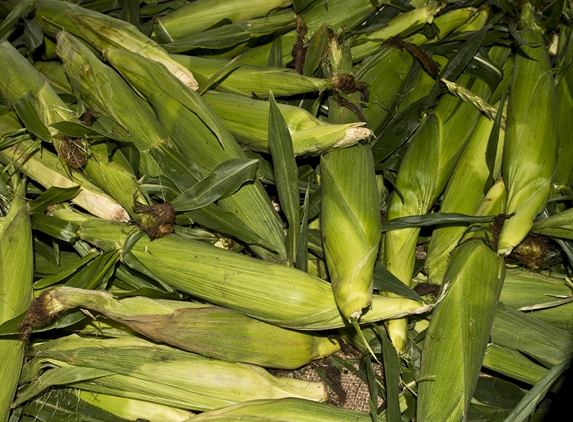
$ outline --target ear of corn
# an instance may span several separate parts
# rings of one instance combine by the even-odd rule
[[[453,212],[471,215],[477,215],[477,211],[493,181],[500,176],[503,145],[502,137],[497,144],[493,163],[488,161],[487,151],[490,147],[490,134],[494,126],[494,121],[485,115],[482,115],[461,156],[454,171],[443,196],[440,207],[440,212],[447,213]],[[432,283],[440,284],[446,269],[449,256],[468,226],[438,227],[432,234],[424,266]],[[502,210],[494,210],[493,214],[499,214]],[[495,192],[504,194],[503,190]],[[490,203],[492,198],[488,198]]]
[[[446,295],[434,310],[424,341],[417,406],[417,418],[421,421],[447,420],[456,421],[466,418],[468,409],[478,378],[481,365],[488,341],[504,277],[505,266],[503,260],[485,243],[485,239],[473,237],[461,244],[453,253],[444,280]]]
[[[13,104],[30,91],[31,86],[34,99],[34,108],[40,120],[48,129],[50,136],[48,140],[53,143],[60,156],[62,169],[66,167],[77,169],[82,168],[88,178],[94,181],[133,215],[132,208],[134,195],[138,192],[139,188],[135,178],[128,166],[122,165],[119,159],[120,153],[114,154],[114,158],[110,157],[105,144],[90,146],[86,140],[79,138],[70,138],[59,131],[51,125],[62,122],[74,122],[78,120],[72,110],[61,100],[42,75],[15,49],[8,43],[1,43],[0,54],[8,63],[6,74],[9,83],[0,89]],[[141,195],[138,195],[142,203]]]
[[[358,61],[375,52],[379,48],[381,43],[394,36],[410,32],[414,32],[427,23],[432,23],[434,15],[440,10],[440,6],[430,5],[428,6],[420,7],[401,14],[390,20],[386,26],[376,31],[366,34],[361,34],[354,40],[351,52],[353,61]]]
[[[151,422],[182,422],[187,420],[194,415],[192,412],[158,404],[152,402],[119,397],[101,393],[96,394],[85,390],[72,390],[72,394],[84,402],[90,404],[110,413],[126,420],[136,420],[142,416]]]
[[[186,302],[166,300],[156,300],[144,297],[116,299],[109,293],[104,291],[92,291],[66,287],[62,287],[44,292],[36,301],[37,305],[32,308],[30,317],[40,317],[35,313],[39,310],[46,314],[40,319],[51,318],[62,311],[79,307],[100,313],[133,329],[151,339],[206,356],[233,362],[243,362],[261,366],[288,369],[295,369],[308,363],[313,359],[317,359],[338,351],[340,347],[337,341],[307,333],[301,333],[284,329],[250,318],[232,310],[209,305],[203,305]]]
[[[564,277],[557,274],[550,276],[520,269],[508,269],[503,289],[499,300],[509,307],[524,312],[528,315],[566,331],[572,331],[573,325],[573,288]]]
[[[490,342],[487,348],[482,365],[486,368],[533,386],[543,378],[547,373],[548,369],[534,362],[526,357],[518,351],[507,348]]]
[[[332,150],[347,147],[367,139],[372,135],[372,131],[365,127],[363,123],[345,123],[337,124],[324,122],[316,118],[304,109],[284,104],[277,104],[285,119],[292,138],[294,154],[298,156],[316,155]],[[208,105],[220,116],[223,123],[235,137],[243,148],[263,152],[269,152],[268,139],[268,125],[265,117],[269,112],[269,106],[268,102],[225,93],[207,92],[203,96]],[[252,117],[248,120],[244,119],[245,111]]]
[[[189,69],[193,73],[201,88],[215,76],[214,81],[210,88],[229,93],[249,97],[254,94],[258,97],[265,98],[269,96],[269,88],[276,97],[297,95],[325,90],[328,86],[328,80],[324,79],[307,77],[299,74],[292,70],[277,67],[248,65],[240,62],[234,63],[230,61],[201,57],[181,55],[172,55],[171,57]],[[221,72],[220,77],[216,77]]]
[[[325,259],[336,303],[342,314],[349,322],[356,324],[363,312],[372,302],[373,288],[373,273],[380,242],[381,232],[380,206],[371,147],[368,143],[328,153],[321,156],[321,209],[320,222]],[[352,71],[352,60],[349,47],[340,47],[334,38],[329,41],[328,70],[334,80],[336,75]],[[329,102],[329,121],[337,123],[354,122],[358,117],[331,98]],[[349,93],[352,99],[358,100],[361,94],[357,92]],[[355,172],[358,167],[361,171]]]
[[[410,141],[410,145],[402,161],[396,181],[396,189],[391,198],[386,216],[387,221],[400,217],[427,213],[445,187],[466,144],[479,118],[480,111],[471,104],[463,102],[458,97],[446,96],[439,100],[438,105],[427,117]],[[415,254],[419,228],[408,228],[386,232],[384,239],[384,257],[386,268],[409,287],[414,270]],[[404,352],[406,339],[407,324],[405,320],[388,322],[389,335],[398,350]],[[484,81],[473,79],[463,74],[457,81],[461,84],[471,88],[472,92],[482,98],[486,97],[492,92]],[[502,54],[497,60],[503,61],[504,57]]]
[[[25,199],[25,181],[21,181],[15,190],[14,195],[10,208],[2,225],[2,230],[0,234],[0,295],[1,299],[0,314],[0,324],[5,322],[19,315],[27,309],[32,298],[33,266],[33,254],[32,231]],[[0,342],[0,356],[3,362],[0,366],[0,378],[3,384],[0,390],[0,422],[8,421],[10,412],[10,405],[13,400],[17,389],[24,356],[24,346],[18,338],[12,337],[1,337]]]
[[[113,69],[101,62],[89,49],[85,44],[69,33],[63,31],[58,34],[58,39],[56,51],[64,63],[64,67],[68,76],[79,83],[85,101],[89,103],[96,111],[105,113],[114,119],[119,125],[116,130],[117,135],[128,142],[132,142],[141,153],[141,160],[142,170],[146,175],[157,176],[160,172],[157,162],[151,154],[152,149],[162,144],[169,146],[170,142],[167,134],[158,121],[157,117],[149,105],[142,100]]]
[[[64,171],[63,166],[56,155],[46,150],[42,150],[32,141],[24,141],[0,151],[0,162],[7,164],[12,163],[29,177],[46,188],[55,187],[69,188],[80,185],[80,189],[71,201],[94,215],[107,220],[128,221],[130,216],[123,207],[88,180],[81,174],[75,171],[71,171],[71,179]]]
[[[338,312],[330,284],[299,270],[227,251],[179,235],[168,235],[149,243],[144,239],[139,239],[129,251],[124,251],[124,260],[132,265],[138,262],[154,277],[174,287],[215,304],[233,309],[269,323],[287,328],[306,330],[322,330],[344,326],[349,323]],[[97,219],[85,219],[80,228],[81,238],[105,250],[123,248],[126,237],[124,225]],[[371,306],[361,319],[363,323],[381,320],[400,315],[425,312],[430,308],[414,300],[397,297],[392,298],[375,296]],[[55,210],[55,215],[61,215]]]
[[[82,338],[76,335],[66,337],[40,344],[34,348],[34,359],[41,362],[49,362],[62,368],[59,372],[65,374],[67,368],[93,369],[111,376],[118,375],[120,380],[130,378],[135,382],[142,381],[155,386],[155,391],[165,385],[166,391],[158,395],[157,402],[163,397],[169,398],[169,389],[178,388],[187,401],[186,408],[194,410],[207,410],[238,403],[243,401],[267,398],[298,397],[316,401],[326,401],[325,384],[286,378],[276,378],[263,369],[252,365],[224,362],[127,336],[112,339]],[[34,387],[36,382],[28,383],[27,389]],[[106,375],[100,380],[105,385]],[[126,394],[131,388],[126,384]],[[22,396],[27,395],[24,389]],[[19,397],[20,402],[25,398]],[[47,370],[44,375],[50,374]]]
[[[183,154],[193,161],[205,175],[219,163],[232,158],[245,158],[245,154],[214,112],[209,108],[198,94],[187,88],[169,74],[164,67],[134,54],[120,50],[111,50],[106,53],[109,60],[154,106],[161,122]],[[257,254],[271,260],[285,260],[286,254],[282,225],[261,183],[257,181],[250,185],[245,185],[233,195],[217,202],[224,209],[234,213],[273,248],[274,254],[255,245],[253,247]]]
[[[301,399],[291,398],[285,398],[276,400],[255,400],[224,408],[203,413],[192,418],[188,422],[194,421],[199,422],[209,422],[213,421],[222,422],[240,421],[251,422],[260,421],[263,417],[265,421],[272,422],[286,421],[297,422],[370,422],[372,419],[368,413],[351,410]]]
[[[519,311],[509,308],[500,302],[491,332],[491,342],[520,352],[532,358],[547,367],[561,363],[569,357],[573,344],[573,334],[562,330]]]
[[[162,42],[177,40],[187,36],[201,32],[213,26],[223,20],[228,20],[233,23],[245,21],[256,17],[265,16],[274,9],[283,8],[291,5],[291,0],[272,0],[262,3],[259,1],[243,1],[233,0],[229,1],[219,0],[199,0],[180,8],[173,12],[159,19],[155,26],[154,36]]]
[[[557,160],[556,170],[553,181],[555,190],[559,191],[572,184],[573,180],[573,122],[569,117],[573,112],[573,98],[572,94],[573,84],[573,66],[569,65],[556,88],[558,124],[557,128],[558,132],[559,154]],[[556,208],[564,208],[561,204]],[[573,49],[573,44],[567,48]]]
[[[337,305],[345,317],[350,321],[358,320],[364,309],[371,303],[373,270],[377,255],[381,233],[381,224],[372,152],[369,145],[360,145],[322,156],[321,161],[321,227],[326,261]],[[361,168],[362,177],[358,179],[357,168]]]
[[[108,48],[123,48],[153,60],[163,63],[171,73],[192,89],[197,89],[197,83],[190,71],[169,57],[166,51],[153,41],[140,32],[136,27],[126,22],[98,12],[81,7],[72,3],[50,0],[41,0],[34,3],[35,9],[35,18],[45,31],[55,33],[62,28],[89,41],[95,48],[101,51]]]
[[[523,240],[532,227],[534,218],[545,208],[549,194],[557,158],[557,108],[554,83],[550,71],[551,67],[546,50],[542,47],[544,43],[543,37],[539,29],[535,28],[532,6],[527,2],[522,9],[522,23],[524,27],[520,34],[527,43],[538,45],[538,47],[520,46],[515,58],[513,77],[508,100],[508,114],[503,163],[503,172],[508,191],[506,213],[513,216],[506,221],[500,234],[498,246],[500,254],[507,255]]]

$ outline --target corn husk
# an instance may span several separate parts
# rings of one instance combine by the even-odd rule
[[[100,51],[109,48],[121,48],[131,51],[149,59],[158,61],[164,64],[172,74],[192,89],[197,89],[198,85],[191,72],[169,57],[166,51],[132,25],[119,19],[70,3],[51,0],[41,0],[35,2],[35,18],[45,31],[53,35],[63,29],[85,39],[95,48]]]
[[[98,376],[93,381],[93,388],[86,382],[73,383],[79,388],[99,392],[98,384],[105,387],[108,377],[118,388],[117,395],[138,399],[140,394],[129,394],[141,392],[139,388],[133,388],[134,383],[142,383],[144,387],[150,387],[148,394],[157,394],[156,398],[148,397],[149,401],[168,405],[176,399],[169,394],[175,389],[179,390],[179,400],[186,403],[175,407],[197,410],[207,410],[235,404],[243,401],[267,398],[298,397],[316,401],[326,401],[325,384],[285,378],[276,378],[261,368],[251,365],[226,362],[208,358],[166,346],[159,345],[134,337],[126,336],[112,339],[82,338],[76,335],[64,337],[34,346],[34,358],[28,364],[30,371],[26,376],[34,375],[37,362],[49,362],[57,368],[55,376],[66,377],[75,371],[77,381],[84,381],[81,374],[90,371]],[[42,385],[43,378],[51,376],[49,369],[37,379],[33,379],[19,394],[16,405],[34,396],[48,385]],[[60,383],[57,377],[50,382]]]
[[[287,422],[367,422],[371,420],[370,415],[366,413],[337,407],[330,405],[317,403],[306,400],[286,398],[287,399],[269,400],[259,400],[247,402],[241,404],[203,413],[189,419],[185,422],[205,422],[209,421],[226,422],[241,420],[241,421],[250,422],[260,421],[262,417],[266,421],[272,422],[276,421]]]
[[[470,103],[464,103],[459,97],[445,96],[440,99],[435,109],[428,116],[410,140],[410,145],[401,163],[396,182],[396,190],[391,197],[386,216],[387,221],[400,217],[423,214],[429,211],[449,180],[457,162],[479,119],[480,111]],[[418,227],[388,231],[384,238],[384,253],[385,267],[409,287],[414,272],[415,252],[419,231]],[[398,350],[402,352],[406,350],[407,321],[399,321],[388,322],[389,336]],[[464,85],[480,98],[489,96],[491,91],[485,82],[462,75],[458,80],[459,85]],[[505,55],[501,54],[496,59],[502,61]]]
[[[330,124],[317,119],[304,109],[284,104],[278,104],[281,113],[285,118],[293,143],[294,155],[301,156],[318,155],[325,152],[347,147],[368,139],[372,136],[372,131],[365,127],[363,123]],[[230,94],[208,92],[202,96],[209,105],[220,117],[223,123],[234,136],[239,144],[245,149],[269,153],[268,138],[268,123],[264,117],[269,113],[269,104],[265,101],[256,100]],[[250,116],[249,120],[244,119],[244,112]]]
[[[519,52],[516,56],[508,101],[508,113],[503,163],[503,172],[508,192],[506,211],[508,215],[515,214],[505,222],[500,234],[498,246],[500,254],[507,255],[522,241],[531,229],[535,218],[545,208],[550,191],[552,178],[555,170],[557,155],[557,108],[554,83],[550,71],[551,66],[545,48],[522,45]],[[542,46],[544,42],[540,29],[535,28],[532,6],[527,2],[522,9],[522,21],[524,28],[520,34],[526,42]]]
[[[177,40],[190,35],[204,31],[224,19],[232,23],[245,21],[256,17],[265,16],[274,9],[286,7],[290,5],[292,1],[286,0],[273,0],[263,3],[252,1],[241,1],[233,0],[229,1],[213,0],[199,0],[180,8],[173,12],[159,19],[156,23],[154,33],[155,37],[161,39],[163,43],[168,40]]]
[[[232,362],[242,362],[267,367],[286,369],[295,369],[308,363],[313,359],[317,359],[338,351],[340,347],[337,341],[307,333],[301,333],[284,329],[250,318],[232,310],[214,306],[180,301],[151,299],[144,297],[138,297],[115,299],[111,293],[103,291],[94,291],[65,287],[45,291],[35,300],[36,304],[29,313],[27,320],[50,320],[62,311],[78,307],[97,312],[134,330],[153,340],[206,356]]]
[[[120,50],[111,50],[106,53],[109,60],[153,105],[162,124],[183,154],[193,161],[205,175],[219,163],[232,158],[246,158],[245,154],[232,136],[198,94],[187,88],[171,75],[160,64],[149,61],[131,53]],[[255,252],[267,259],[284,260],[286,255],[284,240],[284,234],[280,220],[260,182],[256,181],[252,184],[245,185],[231,196],[219,201],[218,205],[236,215],[273,248],[272,252],[254,245]]]
[[[434,311],[425,337],[420,374],[421,380],[418,390],[417,417],[420,421],[458,421],[466,418],[488,342],[504,277],[505,265],[502,259],[486,244],[485,239],[471,238],[454,250],[444,278],[446,294]]]
[[[2,224],[2,230],[0,234],[0,295],[2,302],[0,309],[0,324],[16,317],[26,310],[32,298],[33,266],[34,253],[33,249],[32,230],[27,208],[25,196],[26,192],[24,180],[16,189],[8,212]],[[0,391],[0,421],[4,422],[9,420],[11,410],[10,406],[14,398],[18,385],[18,381],[24,358],[24,346],[20,339],[11,336],[0,338],[0,355],[2,362],[0,369],[0,375],[3,385]]]

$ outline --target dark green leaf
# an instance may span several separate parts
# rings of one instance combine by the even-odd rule
[[[400,360],[396,350],[389,338],[385,330],[376,324],[375,326],[377,333],[381,340],[382,348],[384,374],[384,378],[386,386],[386,404],[387,408],[386,415],[386,420],[389,422],[401,422],[401,415],[399,399],[400,385],[400,371],[401,373]]]
[[[318,70],[322,61],[323,54],[328,45],[328,28],[325,22],[314,34],[307,48],[304,61],[303,74],[305,76],[314,76],[316,71]]]
[[[33,51],[43,44],[43,32],[40,26],[36,20],[30,19],[22,18],[24,29],[23,40],[29,52]]]
[[[275,38],[271,44],[271,46],[267,55],[266,65],[273,67],[282,67],[283,56],[282,53],[282,47],[281,36]]]
[[[551,368],[545,376],[528,392],[505,420],[507,422],[520,422],[528,419],[535,409],[537,405],[545,396],[549,389],[553,384],[565,371],[573,359],[573,356],[569,356],[567,359]]]
[[[36,212],[30,214],[31,223],[33,229],[38,230],[58,239],[71,243],[75,241],[77,237],[77,232],[80,226],[78,224],[40,213]]]
[[[10,12],[0,27],[0,39],[4,38],[5,35],[10,31],[20,18],[28,13],[32,9],[34,2],[33,0],[23,0],[16,5]]]
[[[28,130],[39,138],[46,142],[51,143],[51,136],[47,127],[43,124],[38,115],[34,106],[34,101],[32,95],[28,93],[19,98],[13,105],[16,112]]]
[[[387,231],[405,228],[419,227],[446,224],[453,224],[458,223],[461,225],[477,223],[487,223],[492,221],[494,217],[490,216],[474,216],[456,213],[435,213],[431,214],[419,215],[399,218],[386,222],[382,224],[382,230]]]
[[[47,325],[40,327],[34,328],[32,332],[43,332],[51,330],[64,328],[75,324],[84,319],[87,316],[78,310],[66,313],[66,314]],[[20,331],[18,327],[26,315],[27,311],[7,321],[0,325],[0,336],[19,335]]]
[[[372,147],[375,165],[385,160],[400,148],[410,137],[419,126],[422,118],[422,113],[426,98],[422,98],[407,106],[396,115],[385,127],[381,134],[377,135],[378,141]]]
[[[474,394],[474,398],[481,403],[494,408],[507,409],[513,409],[519,402],[525,394],[523,390],[514,384],[499,378],[481,377],[478,380]]]
[[[77,194],[81,187],[78,184],[78,186],[67,188],[55,187],[51,187],[35,199],[28,202],[28,206],[29,212],[37,211],[43,213],[47,206],[64,202],[69,200],[73,198]]]
[[[141,29],[140,20],[140,0],[118,0],[122,7],[122,9],[119,15],[119,19],[127,22],[133,25],[140,30]]]
[[[74,390],[70,389],[55,389],[45,392],[23,406],[23,413],[32,417],[34,421],[47,422],[53,421],[66,422],[127,422],[127,420],[107,411],[102,408],[88,403],[80,399]]]
[[[505,99],[507,94],[507,89],[502,94],[495,121],[493,126],[488,140],[488,144],[486,150],[486,157],[485,157],[488,168],[490,172],[488,183],[487,185],[490,186],[494,183],[493,177],[495,164],[497,153],[500,132],[503,113],[503,108],[505,103]],[[488,192],[484,192],[484,196],[485,194]]]
[[[281,207],[286,216],[289,226],[287,236],[287,259],[291,262],[295,262],[297,240],[300,221],[299,213],[300,201],[298,186],[298,173],[291,136],[286,122],[274,98],[272,92],[270,92],[269,99],[268,139],[269,147],[273,161],[276,185]]]
[[[541,25],[543,29],[546,33],[549,33],[555,29],[561,18],[563,13],[563,9],[565,4],[565,0],[556,0],[553,2],[543,10],[543,17]]]
[[[295,264],[296,268],[302,271],[307,272],[308,262],[308,224],[309,202],[309,190],[307,189],[305,193],[303,205],[303,213],[300,224],[300,230],[299,234],[297,247],[296,252],[296,259]]]
[[[121,252],[118,250],[111,250],[98,255],[95,259],[79,272],[75,274],[72,278],[65,283],[66,286],[93,290],[105,288],[108,280],[112,276],[116,264],[119,260]]]
[[[515,18],[519,17],[518,16],[518,13],[515,6],[512,1],[508,0],[498,0],[494,2],[499,4],[497,5],[504,9],[506,13]]]
[[[177,53],[184,52],[199,48],[203,49],[214,50],[226,49],[262,36],[270,35],[278,31],[286,31],[295,27],[295,18],[294,14],[280,14],[248,21],[234,23],[211,29],[162,45],[169,53]]]
[[[258,166],[258,160],[253,160],[241,158],[234,158],[221,163],[214,167],[211,171],[208,176],[203,179],[174,199],[171,203],[176,211],[180,212],[194,210],[213,203],[218,200],[229,196],[235,192],[244,184],[255,180]]]
[[[454,82],[474,57],[481,46],[488,31],[492,28],[492,24],[488,24],[474,34],[464,43],[463,47],[459,49],[458,53],[447,63],[440,75],[440,77]],[[442,82],[438,80],[432,89],[426,100],[425,110],[431,108],[442,89]]]
[[[49,276],[43,278],[34,283],[34,288],[38,290],[51,286],[64,280],[70,277],[75,273],[79,272],[87,265],[99,255],[97,252],[93,252],[83,257],[72,265],[62,269],[59,273]]]
[[[508,23],[508,27],[512,36],[519,45],[524,45],[530,47],[541,47],[540,45],[534,44],[529,43],[522,38],[519,33],[517,29],[517,23],[513,21],[509,21]],[[522,51],[521,54],[525,54]]]
[[[63,134],[70,137],[77,138],[82,138],[88,136],[98,138],[111,138],[113,139],[111,134],[98,129],[98,128],[85,125],[78,122],[68,121],[60,121],[62,122],[57,122],[50,125],[59,131]],[[116,138],[114,139],[119,140],[121,138]]]
[[[381,263],[377,262],[374,268],[373,281],[374,289],[385,292],[389,292],[407,298],[423,302],[422,298],[385,268]]]

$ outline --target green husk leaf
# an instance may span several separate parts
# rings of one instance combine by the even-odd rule
[[[171,201],[175,211],[189,211],[197,209],[213,203],[218,200],[229,196],[238,190],[243,185],[256,179],[256,175],[258,166],[258,160],[235,158],[223,162],[214,167],[211,171],[208,176],[203,179]]]
[[[288,252],[287,261],[294,263],[296,259],[297,253],[298,238],[300,227],[300,201],[298,187],[298,173],[294,153],[292,141],[288,127],[284,118],[271,92],[269,97],[270,101],[268,124],[268,137],[269,147],[273,159],[275,179],[280,201],[281,207],[286,216],[289,225],[287,239],[287,248]]]
[[[28,202],[28,206],[29,212],[44,212],[47,206],[60,203],[65,202],[71,199],[78,193],[80,186],[78,186],[67,188],[61,188],[52,186],[35,199]]]

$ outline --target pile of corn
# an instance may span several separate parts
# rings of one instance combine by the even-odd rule
[[[69,0],[6,0],[0,8],[0,421],[407,421],[540,420],[550,413],[573,351],[573,104],[573,8],[566,1],[286,0]],[[369,413],[330,405],[326,387],[334,382],[325,374],[323,383],[273,375],[272,369],[294,370],[323,357],[340,371],[351,369],[370,386]],[[358,366],[333,355],[346,343],[364,353]],[[373,370],[373,362],[382,363],[383,378]]]

